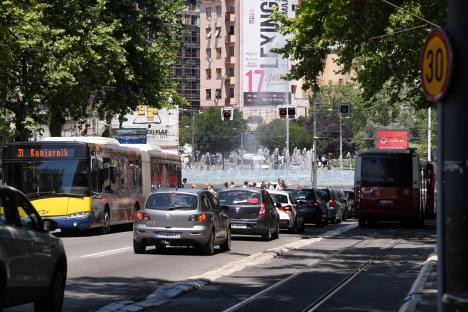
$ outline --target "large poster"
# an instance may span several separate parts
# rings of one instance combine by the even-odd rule
[[[179,127],[179,115],[177,109],[158,109],[147,106],[139,106],[137,111],[131,114],[125,116],[126,121],[124,121],[120,129],[116,129],[115,124],[112,125],[115,127],[113,132],[118,136],[122,137],[126,136],[130,138],[129,142],[140,143],[144,143],[139,140],[142,134],[141,129],[146,135],[146,144],[156,145],[167,150],[178,150],[179,144],[179,135],[178,131]]]
[[[289,61],[271,51],[275,48],[282,48],[285,44],[285,37],[280,34],[277,30],[277,23],[271,20],[271,14],[274,6],[288,16],[292,17],[292,4],[293,0],[276,0],[272,1],[250,0],[242,0],[242,6],[241,47],[242,55],[241,70],[242,90],[244,106],[277,105],[284,104],[288,104],[289,82],[280,78],[286,74],[289,68]]]

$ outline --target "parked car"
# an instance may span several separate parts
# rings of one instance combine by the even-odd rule
[[[297,202],[291,192],[283,191],[267,190],[270,195],[272,199],[276,204],[280,219],[280,228],[286,228],[289,232],[294,233],[302,233],[304,229],[304,225],[303,210],[298,207]]]
[[[153,245],[158,249],[164,249],[166,245],[183,246],[194,246],[199,247],[202,253],[208,255],[214,254],[215,245],[219,245],[222,251],[229,251],[231,247],[231,230],[227,214],[222,210],[215,196],[210,192],[205,190],[187,189],[173,190],[169,189],[150,193],[145,202],[144,208],[136,212],[133,233],[133,242],[134,252],[138,254],[145,253],[147,246]]]
[[[56,230],[58,226],[56,222],[51,220],[43,220],[23,193],[16,189],[6,186],[0,186],[0,310],[7,307],[33,302],[36,311],[61,311],[63,303],[67,272],[67,259],[62,241],[48,232]]]
[[[304,223],[313,223],[319,226],[328,225],[328,214],[327,207],[324,202],[319,195],[317,190],[313,188],[303,189],[293,191],[299,206],[302,207],[304,215]]]
[[[330,188],[320,188],[319,190],[320,196],[324,202],[327,208],[328,212],[328,216],[329,222],[336,223],[341,223],[343,216],[343,211],[344,207],[342,202],[338,200],[338,196],[334,190]]]
[[[341,202],[343,207],[342,220],[345,220],[349,218],[350,216],[350,210],[349,201],[344,190],[342,189],[337,189],[333,190],[335,191],[337,196],[337,200]]]
[[[345,189],[344,192],[346,197],[348,201],[349,212],[348,216],[350,217],[354,217],[355,213],[354,204],[354,190],[349,189]]]
[[[279,235],[279,215],[270,196],[265,190],[255,188],[229,189],[223,190],[218,193],[218,199],[222,208],[230,217],[232,232],[238,234],[261,235],[264,240],[278,239]]]

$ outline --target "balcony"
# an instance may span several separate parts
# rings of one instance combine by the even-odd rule
[[[230,12],[226,13],[225,17],[225,21],[228,22],[235,22],[236,18],[236,15],[233,13],[228,13]]]
[[[225,59],[225,63],[228,64],[236,64],[236,58],[231,56],[232,57],[226,57]]]
[[[235,35],[226,35],[225,40],[226,43],[236,43],[236,39]]]
[[[236,82],[236,77],[232,76],[229,76],[231,77],[227,77],[225,80],[225,83],[228,84],[232,85],[236,85],[237,81]]]

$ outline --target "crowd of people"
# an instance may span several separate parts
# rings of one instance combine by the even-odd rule
[[[277,183],[275,183],[268,181],[263,181],[259,184],[254,181],[252,182],[246,181],[241,185],[236,185],[234,181],[229,182],[227,181],[223,184],[224,188],[257,188],[273,190],[285,190],[287,187],[283,178],[278,178]],[[205,183],[201,188],[209,191],[216,194],[216,188],[213,184]],[[189,188],[186,178],[183,178],[182,188]],[[193,189],[198,188],[197,184],[192,184],[189,186]]]

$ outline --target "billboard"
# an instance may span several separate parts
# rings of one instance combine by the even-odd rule
[[[146,134],[146,144],[156,145],[167,150],[178,150],[179,144],[179,115],[177,109],[157,109],[149,106],[141,105],[136,111],[125,116],[125,120],[120,127],[114,122],[113,125],[113,133],[129,143],[143,143],[141,135],[142,131]]]
[[[409,135],[408,130],[400,129],[390,129],[392,130],[385,129],[381,129],[376,131],[376,136],[375,147],[378,149],[408,149],[408,139]]]
[[[282,48],[286,42],[286,38],[278,32],[276,22],[272,21],[271,14],[274,6],[289,17],[293,17],[292,4],[293,0],[275,0],[271,1],[249,0],[242,0],[241,3],[241,48],[242,53],[241,60],[240,76],[242,83],[243,106],[250,106],[281,105],[288,104],[289,98],[289,82],[280,78],[289,71],[289,60],[283,58],[279,55],[272,52],[273,48]]]

